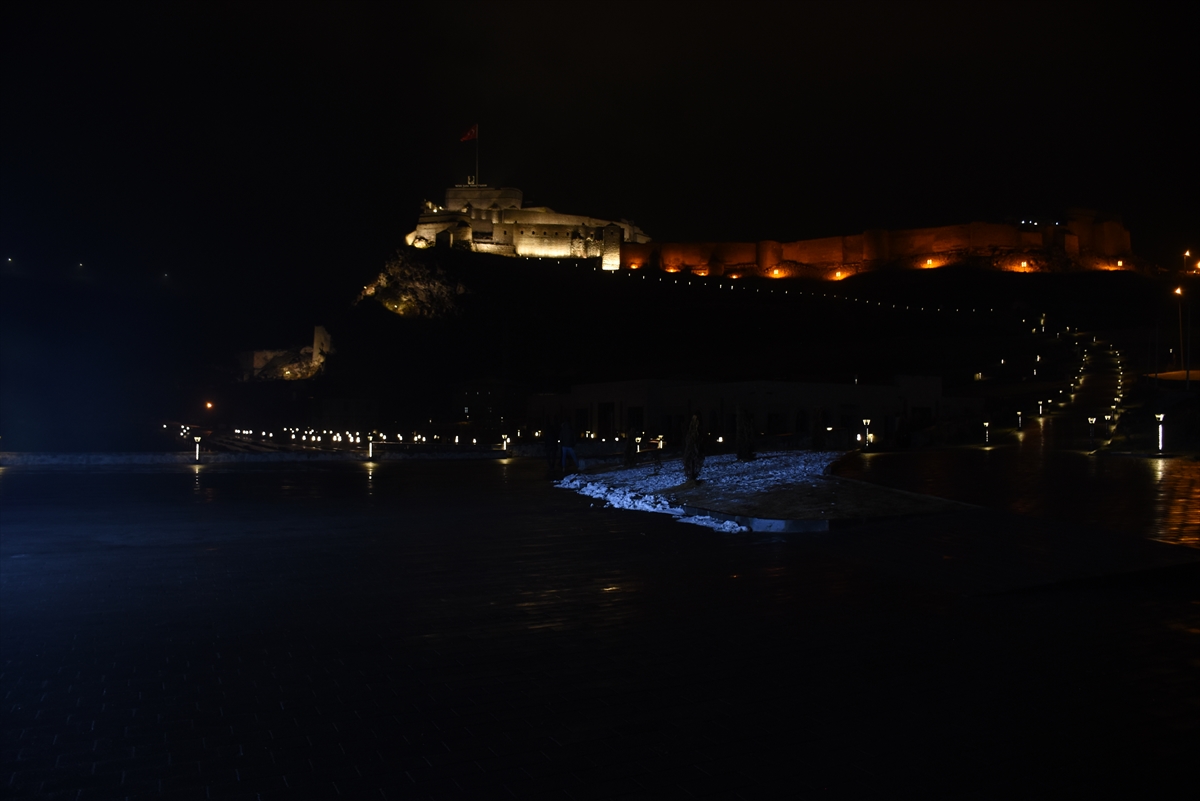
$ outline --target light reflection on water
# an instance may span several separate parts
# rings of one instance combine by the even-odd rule
[[[847,455],[833,467],[836,475],[1041,518],[1070,520],[1114,531],[1123,531],[1170,543],[1200,548],[1200,461],[1185,457],[1165,458],[1097,454],[1056,447],[1055,418],[1044,418],[1008,444],[989,448],[957,448],[944,450]]]

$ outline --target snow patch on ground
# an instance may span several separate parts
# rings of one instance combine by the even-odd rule
[[[746,531],[745,527],[730,521],[723,521],[707,516],[687,516],[681,507],[673,505],[663,492],[685,483],[681,460],[674,460],[663,464],[656,472],[653,465],[645,465],[593,475],[573,474],[556,483],[558,487],[575,491],[583,495],[605,501],[605,506],[671,514],[681,521],[705,526],[720,531],[731,532]],[[818,478],[841,453],[826,451],[793,451],[761,454],[751,462],[739,462],[733,454],[711,457],[705,460],[701,478],[711,488],[748,496],[789,485],[814,484]]]

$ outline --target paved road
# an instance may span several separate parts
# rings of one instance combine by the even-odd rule
[[[9,468],[0,473],[0,688],[4,723],[0,783],[5,798],[718,798],[922,796],[993,797],[1120,794],[1164,798],[1195,786],[1193,758],[1200,740],[1200,578],[1192,552],[980,511],[868,525],[846,532],[781,539],[719,534],[655,515],[595,508],[591,500],[549,487],[538,463],[422,463],[364,467],[156,469],[90,472]]]

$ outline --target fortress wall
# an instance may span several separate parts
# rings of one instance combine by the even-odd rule
[[[1006,248],[1016,248],[1021,246],[1020,232],[1015,226],[1004,224],[973,222],[969,224],[969,246],[973,249]],[[1042,246],[1041,239],[1038,238],[1034,244],[1027,246],[1037,248]],[[1034,231],[1035,237],[1040,237],[1038,233]]]
[[[721,267],[739,266],[738,273],[753,263],[753,272],[766,277],[797,277],[802,275],[836,280],[847,276],[872,263],[900,260],[921,259],[921,265],[942,266],[947,260],[927,257],[948,253],[1002,251],[1026,253],[1056,245],[1064,248],[1069,256],[1077,258],[1084,246],[1076,231],[1083,231],[1096,256],[1112,258],[1129,255],[1129,233],[1117,220],[1093,224],[1090,219],[1073,218],[1070,231],[1060,228],[1023,231],[1016,225],[974,222],[968,224],[896,231],[870,230],[858,235],[786,242],[764,240],[756,243],[728,242],[621,244],[620,259],[621,267],[653,265],[656,255],[662,268],[671,272],[689,270],[705,275],[710,268],[721,274]]]
[[[916,256],[933,252],[935,239],[934,229],[913,229],[914,230],[891,231],[889,238],[889,248],[891,258],[899,258]]]
[[[1072,258],[1076,258],[1079,256],[1080,246],[1078,236],[1073,233],[1067,232],[1063,234],[1063,248],[1067,255]]]
[[[1041,232],[1033,231],[1020,230],[1016,232],[1016,242],[1013,247],[1024,249],[1033,249],[1040,248],[1045,246],[1045,238]]]
[[[713,261],[728,265],[755,263],[757,256],[757,248],[756,243],[725,242],[713,244]]]
[[[765,274],[773,268],[777,267],[783,259],[783,246],[779,241],[763,240],[757,243],[756,250],[756,263],[759,270]]]
[[[1092,237],[1093,233],[1093,216],[1074,214],[1068,217],[1066,228],[1077,238],[1078,246],[1081,251],[1087,251],[1093,249]]]
[[[1130,239],[1128,231],[1117,221],[1107,221],[1093,225],[1092,245],[1093,251],[1099,256],[1115,256],[1126,255],[1130,253]]]
[[[620,246],[624,237],[621,227],[616,224],[609,224],[603,228],[601,247],[601,265],[603,270],[618,270],[620,266]]]
[[[572,258],[571,243],[572,237],[561,231],[559,236],[554,236],[552,231],[550,236],[540,236],[541,227],[538,236],[527,235],[521,236],[519,230],[514,238],[515,249],[518,256],[527,257],[560,258]]]
[[[842,237],[843,241],[842,248],[845,262],[857,263],[863,261],[865,243],[863,234]]]
[[[660,265],[664,270],[673,271],[679,271],[688,267],[703,266],[709,265],[713,247],[712,243],[664,243],[660,245]]]
[[[890,259],[890,236],[888,230],[872,229],[864,232],[862,236],[862,258],[864,262],[886,261]]]
[[[564,214],[548,211],[512,210],[506,209],[501,211],[501,222],[519,225],[525,225],[527,229],[536,228],[540,230],[544,226],[552,226],[556,225],[596,227],[591,219],[576,215]]]
[[[656,260],[656,255],[659,246],[648,243],[642,244],[627,242],[622,242],[620,249],[620,265],[622,269],[647,268]]]
[[[520,208],[523,202],[523,193],[520,189],[501,187],[451,187],[446,190],[446,197],[445,208],[450,210],[457,211],[470,206],[476,208],[488,208],[495,206],[502,208]]]
[[[783,245],[783,260],[809,264],[834,263],[840,263],[847,260],[845,257],[843,237],[828,237],[819,239],[790,242]]]
[[[970,249],[971,244],[970,227],[968,223],[963,225],[944,226],[926,230],[933,234],[933,253],[945,253],[951,251]]]

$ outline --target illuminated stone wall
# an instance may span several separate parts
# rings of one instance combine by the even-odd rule
[[[1067,259],[1079,269],[1128,269],[1131,252],[1129,233],[1117,219],[1097,219],[1096,211],[1069,209],[1063,223],[976,223],[903,230],[868,230],[860,234],[795,241],[650,243],[650,239],[633,224],[560,213],[546,207],[525,207],[520,189],[460,186],[447,190],[445,207],[426,202],[416,228],[405,240],[416,247],[457,246],[489,253],[530,258],[600,258],[604,270],[655,268],[704,276],[841,279],[860,271],[884,267],[937,268],[967,257],[987,257],[998,270],[1038,271]]]
[[[1095,221],[1093,212],[1071,211],[1066,224],[1012,224],[976,222],[967,224],[903,230],[867,230],[863,234],[787,242],[765,240],[755,243],[718,242],[622,244],[621,267],[634,269],[654,265],[668,272],[689,272],[700,275],[825,278],[836,280],[857,272],[887,265],[917,268],[936,268],[968,256],[991,256],[997,268],[1036,272],[1049,266],[1051,251],[1061,251],[1082,269],[1114,269],[1118,258],[1131,256],[1129,232],[1116,220]]]
[[[650,240],[635,226],[625,221],[616,222],[585,216],[560,213],[546,207],[523,207],[523,194],[518,189],[469,186],[457,186],[447,190],[445,207],[426,202],[415,230],[406,237],[407,244],[417,247],[460,246],[481,252],[530,258],[601,258],[604,269],[618,269],[621,264],[621,246],[625,243],[645,243]]]

